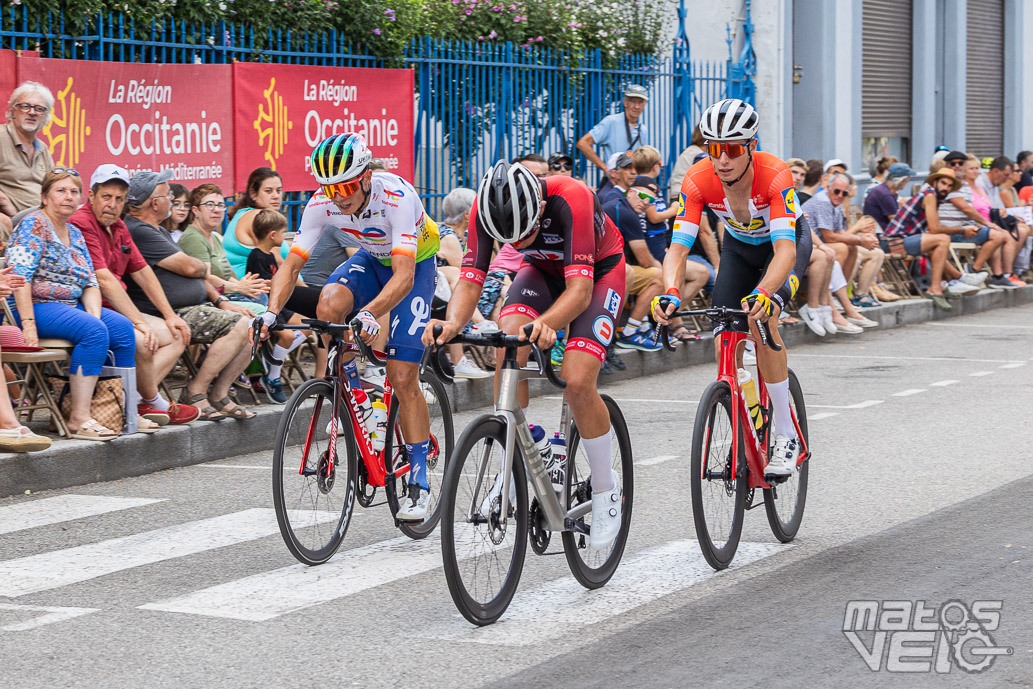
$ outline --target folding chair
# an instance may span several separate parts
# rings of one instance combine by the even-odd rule
[[[46,367],[49,362],[56,366],[68,360],[68,353],[59,349],[48,349],[38,352],[25,352],[1,351],[0,358],[4,364],[11,364],[19,376],[17,380],[7,382],[21,384],[21,399],[30,401],[15,408],[15,413],[31,421],[36,410],[47,409],[61,436],[68,437],[70,433],[65,420],[47,382],[46,375]]]
[[[887,254],[880,276],[880,281],[885,283],[897,294],[904,298],[916,298],[922,296],[922,290],[911,274],[911,263],[915,257],[907,256],[899,256]]]
[[[970,263],[974,260],[979,250],[979,245],[971,242],[951,242],[949,245],[949,255],[950,259],[958,270],[965,273],[963,266],[965,262]],[[962,261],[962,256],[966,257],[967,261]]]

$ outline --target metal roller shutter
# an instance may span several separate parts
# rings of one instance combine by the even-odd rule
[[[967,12],[966,145],[968,151],[981,157],[1002,155],[1003,150],[1004,33],[1004,0],[967,0]]]
[[[862,49],[862,137],[911,137],[912,94],[912,0],[863,0]]]

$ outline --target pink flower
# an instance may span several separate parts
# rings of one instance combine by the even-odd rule
[[[535,42],[542,42],[543,40],[543,36],[539,35],[535,40],[537,41]]]
[[[492,39],[497,38],[498,34],[495,30],[492,30],[487,38]]]
[[[468,16],[472,15],[472,10],[468,8],[465,10],[465,14]]]
[[[377,35],[381,35],[381,30],[378,28],[374,28],[372,31],[373,34]]]

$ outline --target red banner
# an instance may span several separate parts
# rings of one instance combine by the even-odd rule
[[[414,95],[412,70],[379,69],[239,63],[234,65],[235,151],[237,188],[242,189],[251,170],[258,167],[270,167],[282,175],[285,191],[312,190],[316,185],[309,171],[311,151],[318,142],[334,133],[355,132],[364,135],[375,157],[383,159],[389,170],[411,180],[414,167]]]
[[[0,50],[0,97],[2,101],[5,112],[6,111],[10,96],[16,86],[16,55],[14,51],[10,50]]]
[[[41,133],[40,141],[48,143],[56,165],[78,168],[87,179],[97,165],[115,162],[132,172],[142,169],[175,171],[175,180],[191,188],[207,182],[219,184],[228,196],[233,192],[233,149],[232,68],[228,65],[141,64],[30,58],[20,57],[18,79],[42,82],[52,90],[56,101],[51,120]]]

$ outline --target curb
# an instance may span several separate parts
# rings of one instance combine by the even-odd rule
[[[63,488],[142,475],[162,470],[213,461],[271,448],[281,408],[255,407],[256,418],[248,421],[195,422],[186,426],[167,427],[153,435],[135,434],[106,443],[72,440],[56,440],[50,449],[43,453],[0,454],[0,498],[22,493]],[[952,312],[942,312],[926,299],[903,300],[864,310],[865,316],[879,322],[878,330],[887,329],[1033,303],[1033,286],[1009,290],[985,290],[952,303]],[[662,354],[625,351],[620,354],[628,370],[600,377],[600,388],[617,381],[654,375],[713,361],[713,347],[710,337]],[[490,406],[492,402],[492,377],[476,380],[457,380],[453,389],[456,411],[464,411]],[[783,341],[789,347],[823,340],[800,323],[782,328]],[[532,396],[554,393],[556,389],[545,380],[530,380]]]

